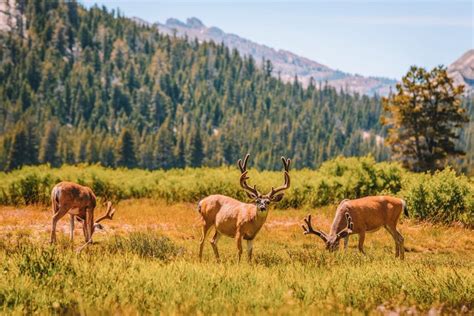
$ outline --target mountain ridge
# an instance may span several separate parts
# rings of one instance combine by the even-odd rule
[[[327,82],[330,86],[350,92],[371,95],[377,94],[386,96],[395,85],[397,81],[393,79],[355,74],[350,74],[337,69],[333,69],[323,64],[306,57],[301,56],[285,49],[276,49],[266,45],[258,43],[231,33],[227,33],[219,28],[214,26],[207,27],[200,19],[193,17],[189,18],[184,22],[174,18],[168,19],[164,24],[159,22],[152,24],[134,16],[133,20],[140,24],[157,27],[160,33],[182,37],[186,36],[190,39],[197,39],[200,41],[207,41],[211,40],[217,43],[223,43],[231,49],[237,49],[241,55],[251,55],[260,65],[262,59],[267,59],[271,61],[274,69],[273,73],[286,82],[292,82],[296,76],[306,86],[313,77],[314,82],[319,82],[323,84]]]
[[[474,49],[470,49],[461,56],[450,65],[448,67],[448,73],[454,80],[457,85],[461,84],[465,86],[465,93],[470,94],[474,93]]]

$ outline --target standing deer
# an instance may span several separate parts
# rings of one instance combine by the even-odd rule
[[[395,256],[404,259],[404,239],[396,228],[398,220],[403,210],[406,216],[407,212],[406,202],[401,199],[388,196],[371,196],[353,200],[344,200],[338,205],[329,235],[319,230],[314,230],[311,223],[311,215],[308,215],[304,220],[307,226],[302,225],[305,235],[310,234],[314,234],[318,236],[325,242],[327,250],[334,251],[338,249],[340,240],[344,237],[344,248],[347,248],[349,235],[354,234],[359,234],[359,242],[358,247],[359,251],[365,254],[363,247],[366,232],[374,232],[383,227],[388,231],[395,241],[396,251]]]
[[[211,244],[216,258],[218,262],[220,261],[217,243],[222,234],[237,240],[238,260],[240,262],[242,251],[242,238],[247,240],[247,249],[249,263],[252,258],[253,240],[265,222],[268,214],[267,209],[270,203],[280,201],[284,195],[282,192],[288,189],[290,185],[290,178],[289,173],[290,163],[290,159],[281,158],[284,166],[284,172],[285,184],[275,189],[272,187],[271,191],[267,194],[263,195],[257,190],[256,186],[251,187],[247,184],[248,176],[247,164],[249,155],[248,153],[243,160],[239,159],[238,164],[241,172],[240,181],[241,186],[253,203],[244,203],[232,198],[221,195],[212,195],[205,198],[199,202],[198,209],[202,222],[202,235],[200,241],[199,258],[201,261],[205,239],[210,229],[215,226],[216,231],[211,241]]]
[[[111,201],[107,202],[107,208],[106,213],[94,222],[94,210],[96,206],[96,197],[91,188],[70,182],[59,182],[52,190],[51,196],[53,213],[52,220],[51,243],[56,243],[56,223],[69,212],[70,218],[70,240],[73,241],[74,233],[74,220],[76,219],[83,223],[83,231],[86,243],[83,247],[89,243],[92,243],[92,235],[96,228],[101,229],[103,228],[100,222],[106,219],[112,220],[115,210],[112,206]]]

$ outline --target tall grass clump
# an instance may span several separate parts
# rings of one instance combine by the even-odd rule
[[[105,250],[112,254],[120,254],[131,253],[136,254],[143,258],[150,258],[164,261],[168,261],[182,254],[184,250],[176,245],[167,237],[159,235],[154,232],[132,232],[127,235],[117,235],[105,244]]]

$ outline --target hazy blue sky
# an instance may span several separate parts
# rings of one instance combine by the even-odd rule
[[[136,16],[151,22],[164,22],[171,17],[183,20],[193,16],[200,19],[208,26],[217,26],[223,30],[278,49],[285,49],[342,71],[359,74],[400,78],[411,64],[430,68],[440,64],[448,65],[469,49],[473,48],[474,36],[473,20],[474,16],[473,1],[355,1],[268,1],[264,0],[252,1],[219,1],[215,0],[201,1],[194,0],[180,1],[163,0],[159,1],[143,0],[81,0],[87,7],[96,3],[110,8],[119,8],[125,16]]]

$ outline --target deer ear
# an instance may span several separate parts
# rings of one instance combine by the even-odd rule
[[[275,195],[272,199],[273,202],[278,202],[282,200],[284,196],[284,194],[283,193]]]
[[[102,225],[99,223],[95,223],[94,226],[95,229],[102,230],[104,229],[103,225]]]

